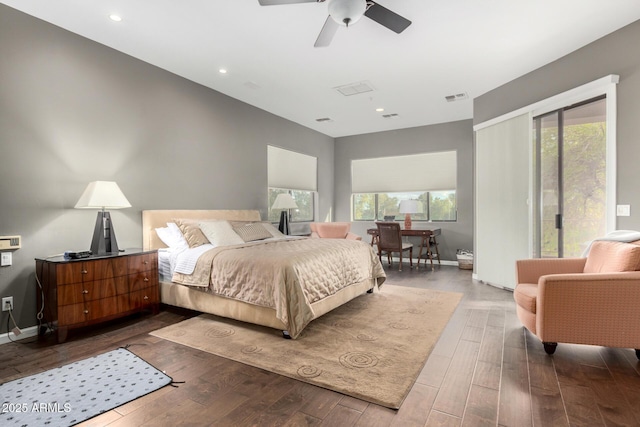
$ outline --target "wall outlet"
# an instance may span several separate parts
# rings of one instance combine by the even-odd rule
[[[2,300],[2,311],[8,311],[13,310],[14,306],[13,305],[13,297],[11,296],[9,297],[3,297]]]

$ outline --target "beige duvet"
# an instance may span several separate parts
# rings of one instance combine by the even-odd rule
[[[381,285],[386,277],[378,258],[370,246],[361,241],[337,239],[298,239],[250,243],[246,245],[214,248],[200,256],[193,273],[189,275],[177,273],[173,274],[173,282],[191,286],[206,287],[208,292],[228,298],[274,309],[278,319],[288,326],[290,335],[295,339],[309,322],[315,318],[311,304],[332,295],[346,287],[368,281]]]

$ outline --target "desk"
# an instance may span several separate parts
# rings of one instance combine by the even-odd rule
[[[440,257],[437,245],[436,237],[441,234],[441,228],[429,229],[414,228],[408,229],[401,228],[401,236],[416,236],[421,237],[421,242],[418,257],[418,269],[420,260],[422,257],[422,252],[423,248],[426,248],[427,252],[426,254],[430,261],[433,270],[433,254],[430,248],[430,242],[433,241],[439,265],[440,263]],[[367,230],[367,234],[371,236],[371,245],[376,244],[378,236],[378,228],[372,228]]]

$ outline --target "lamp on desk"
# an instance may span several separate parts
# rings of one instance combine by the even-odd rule
[[[411,214],[418,213],[419,209],[418,200],[401,200],[399,207],[399,213],[405,213],[404,228],[407,229],[411,229],[412,225]]]
[[[118,247],[114,230],[111,222],[110,213],[105,211],[105,209],[119,209],[131,207],[131,205],[118,186],[116,182],[100,181],[94,181],[89,184],[83,193],[75,206],[76,209],[101,209],[98,213],[91,245],[91,250],[93,255],[105,255],[118,253]]]
[[[286,235],[290,234],[289,223],[290,209],[297,209],[298,207],[291,195],[287,193],[280,193],[276,198],[271,208],[273,210],[282,210],[280,218],[279,227],[279,231]]]

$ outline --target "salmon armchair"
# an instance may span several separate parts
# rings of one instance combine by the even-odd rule
[[[607,241],[594,241],[587,258],[531,259],[516,261],[516,272],[517,284],[514,291],[517,316],[526,328],[541,340],[547,355],[555,352],[558,343],[584,344],[635,349],[636,356],[640,360],[640,270],[640,242],[626,243]]]
[[[312,222],[310,225],[312,238],[332,238],[356,240],[362,240],[362,237],[350,232],[350,228],[351,224],[348,222]]]

